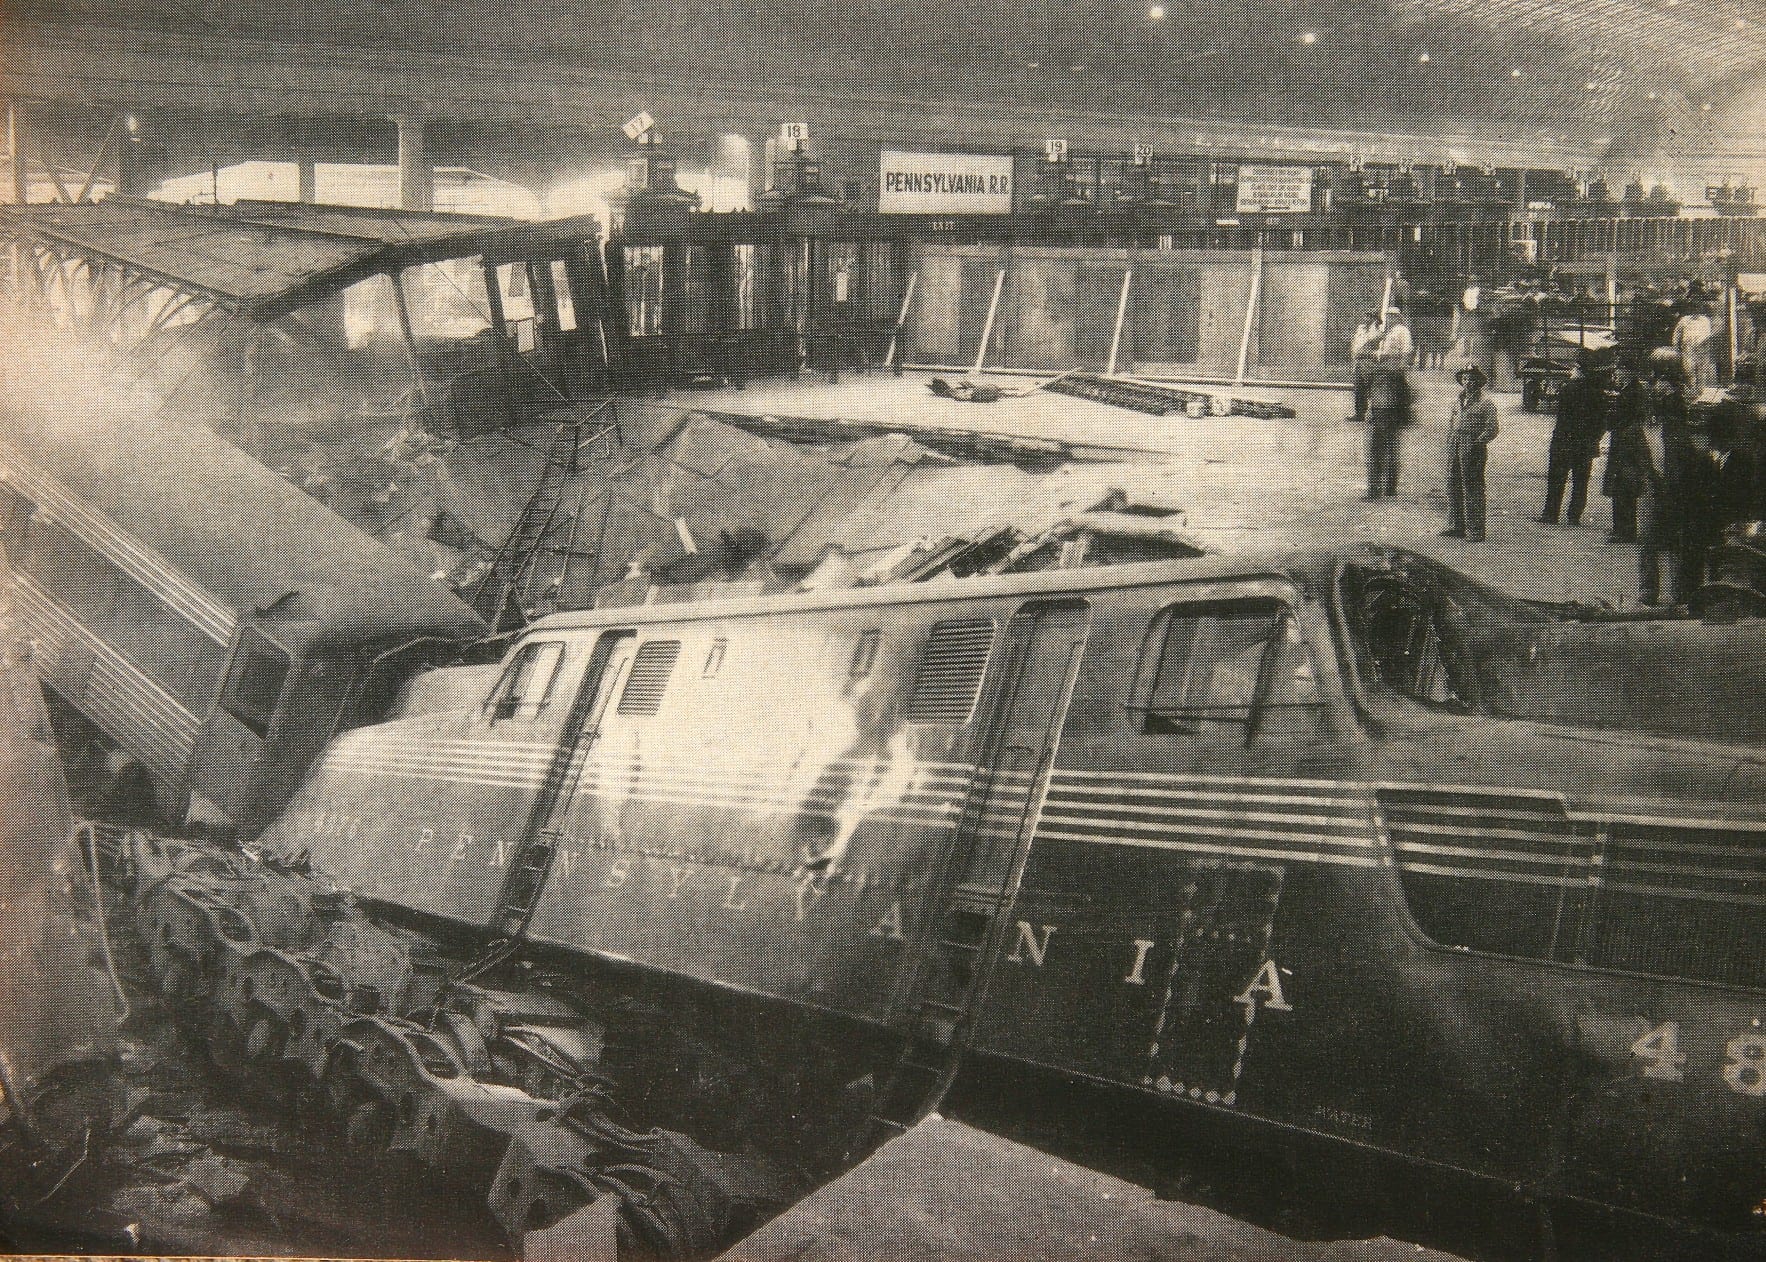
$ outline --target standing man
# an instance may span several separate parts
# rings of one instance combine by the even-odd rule
[[[1632,543],[1637,541],[1637,474],[1626,465],[1638,449],[1630,434],[1644,424],[1651,410],[1648,390],[1637,377],[1635,359],[1623,354],[1614,366],[1612,378],[1617,392],[1609,408],[1607,427],[1611,436],[1603,470],[1602,493],[1612,500],[1612,528],[1607,537],[1609,543]]]
[[[1464,359],[1479,366],[1488,378],[1494,364],[1489,312],[1479,277],[1475,274],[1468,276],[1467,283],[1454,310],[1451,333],[1457,353]]]
[[[1649,405],[1641,423],[1614,434],[1615,454],[1621,457],[1620,474],[1633,484],[1637,504],[1639,555],[1639,598],[1645,606],[1660,603],[1662,564],[1668,562],[1671,603],[1684,603],[1693,576],[1687,564],[1686,549],[1693,541],[1698,498],[1709,490],[1698,466],[1702,458],[1694,447],[1687,422],[1678,353],[1664,347],[1652,356]]]
[[[1401,323],[1389,329],[1370,373],[1368,392],[1369,411],[1368,464],[1368,484],[1365,498],[1369,500],[1395,496],[1399,474],[1401,431],[1414,422],[1413,396],[1405,369],[1412,349],[1407,330]],[[1393,332],[1401,332],[1405,335],[1398,344],[1393,343]]]
[[[1717,384],[1717,372],[1711,345],[1714,331],[1712,322],[1704,307],[1701,292],[1698,298],[1690,296],[1685,300],[1684,309],[1673,329],[1672,344],[1680,359],[1682,369],[1695,393]]]
[[[1401,370],[1407,369],[1414,359],[1415,347],[1403,306],[1395,301],[1384,312],[1384,333],[1379,346],[1379,358],[1384,362],[1396,365]]]
[[[1591,468],[1606,427],[1607,401],[1598,372],[1598,354],[1585,348],[1577,353],[1573,376],[1559,389],[1557,415],[1549,447],[1547,478],[1548,493],[1540,521],[1545,524],[1557,524],[1567,481],[1570,485],[1570,500],[1566,519],[1569,525],[1579,525],[1586,504]]]
[[[1354,413],[1351,419],[1358,424],[1366,423],[1368,407],[1368,386],[1377,357],[1381,333],[1379,317],[1374,310],[1368,309],[1364,313],[1352,336],[1351,353],[1353,373]]]
[[[1441,536],[1481,541],[1485,538],[1485,475],[1488,445],[1499,433],[1495,406],[1482,394],[1488,377],[1476,364],[1466,364],[1454,374],[1461,388],[1450,423],[1447,472],[1449,511],[1448,526]]]

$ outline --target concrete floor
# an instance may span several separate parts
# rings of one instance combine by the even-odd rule
[[[845,375],[837,385],[818,378],[758,382],[741,389],[679,391],[672,402],[726,412],[856,420],[889,424],[911,434],[915,427],[968,427],[979,431],[1063,440],[1080,448],[1109,449],[1124,463],[1115,481],[1166,497],[1186,510],[1185,530],[1206,547],[1219,552],[1258,552],[1366,541],[1414,547],[1506,590],[1541,599],[1632,604],[1637,592],[1635,547],[1605,543],[1611,504],[1598,494],[1599,465],[1582,527],[1545,527],[1535,520],[1543,504],[1551,417],[1525,413],[1514,394],[1495,395],[1502,429],[1490,452],[1488,537],[1481,545],[1437,537],[1445,522],[1444,434],[1456,387],[1447,372],[1414,373],[1420,422],[1405,435],[1399,495],[1393,500],[1365,503],[1365,429],[1349,422],[1349,391],[1248,389],[1247,395],[1289,402],[1299,414],[1293,419],[1157,417],[1044,392],[985,405],[944,400],[927,391],[925,373]],[[1034,385],[1033,377],[984,378],[1009,388]]]
[[[905,1262],[1265,1262],[1454,1262],[1450,1255],[1389,1239],[1306,1242],[1290,1239],[1196,1205],[1157,1199],[1144,1189],[935,1115],[731,1249],[724,1262],[849,1262],[884,1258]]]

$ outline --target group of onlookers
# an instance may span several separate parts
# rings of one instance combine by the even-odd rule
[[[1400,300],[1395,298],[1380,318],[1371,310],[1365,313],[1352,338],[1355,421],[1368,425],[1366,500],[1394,497],[1399,479],[1401,433],[1415,422],[1414,397],[1408,373],[1417,353]],[[1449,520],[1444,535],[1476,541],[1484,539],[1486,511],[1485,470],[1488,445],[1499,431],[1495,406],[1483,395],[1489,376],[1475,363],[1467,362],[1455,373],[1461,388],[1451,419],[1447,457]]]
[[[1672,344],[1643,355],[1583,350],[1561,391],[1548,453],[1547,492],[1540,522],[1580,524],[1587,506],[1593,464],[1608,439],[1600,491],[1613,502],[1611,541],[1638,544],[1640,599],[1656,605],[1666,593],[1672,604],[1687,604],[1703,578],[1707,556],[1729,524],[1766,518],[1766,490],[1752,450],[1731,423],[1712,424],[1704,435],[1689,425],[1688,391],[1716,379],[1708,319],[1694,306],[1676,324]],[[1416,419],[1409,372],[1417,353],[1399,300],[1381,314],[1366,311],[1352,338],[1355,420],[1367,424],[1367,500],[1395,496],[1400,472],[1400,436]],[[1474,319],[1461,328],[1455,377],[1460,388],[1450,413],[1446,460],[1448,519],[1442,535],[1476,541],[1485,538],[1487,453],[1500,428],[1497,410],[1485,393],[1491,381],[1476,352],[1485,351]],[[1475,280],[1461,304],[1468,313],[1479,309]]]
[[[1582,352],[1572,378],[1562,386],[1548,457],[1547,496],[1540,521],[1556,524],[1566,483],[1571,491],[1565,521],[1578,525],[1585,507],[1589,476],[1603,436],[1610,435],[1600,489],[1612,501],[1613,525],[1608,540],[1639,545],[1639,599],[1651,606],[1662,601],[1665,575],[1669,603],[1687,604],[1705,577],[1707,557],[1729,525],[1766,516],[1757,464],[1751,448],[1727,417],[1720,417],[1701,434],[1690,424],[1686,389],[1697,371],[1686,352],[1671,346],[1657,348],[1643,357]]]

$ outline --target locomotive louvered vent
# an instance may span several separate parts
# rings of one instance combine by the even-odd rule
[[[906,716],[908,722],[958,724],[967,722],[973,712],[996,631],[993,621],[984,619],[944,621],[933,625],[916,676]]]
[[[619,715],[656,715],[681,647],[679,641],[646,641],[637,651],[617,708]]]

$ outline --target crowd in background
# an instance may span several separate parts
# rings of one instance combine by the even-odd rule
[[[1719,384],[1718,326],[1701,285],[1692,281],[1666,300],[1651,296],[1672,317],[1634,328],[1643,340],[1582,348],[1557,393],[1557,413],[1548,451],[1542,524],[1580,525],[1587,509],[1594,464],[1606,448],[1599,489],[1612,503],[1610,542],[1638,547],[1639,599],[1645,604],[1691,605],[1727,527],[1766,519],[1766,471],[1753,448],[1755,409],[1746,400],[1702,405],[1697,426],[1688,403]],[[1485,538],[1487,451],[1500,430],[1498,411],[1488,396],[1499,351],[1486,295],[1476,277],[1470,277],[1447,326],[1418,338],[1406,317],[1411,288],[1396,276],[1383,311],[1366,310],[1352,338],[1355,421],[1367,427],[1367,500],[1394,496],[1400,480],[1401,435],[1417,420],[1411,370],[1450,364],[1460,389],[1449,414],[1445,469],[1448,517],[1442,535],[1476,542]],[[1736,367],[1746,377],[1746,357]]]

